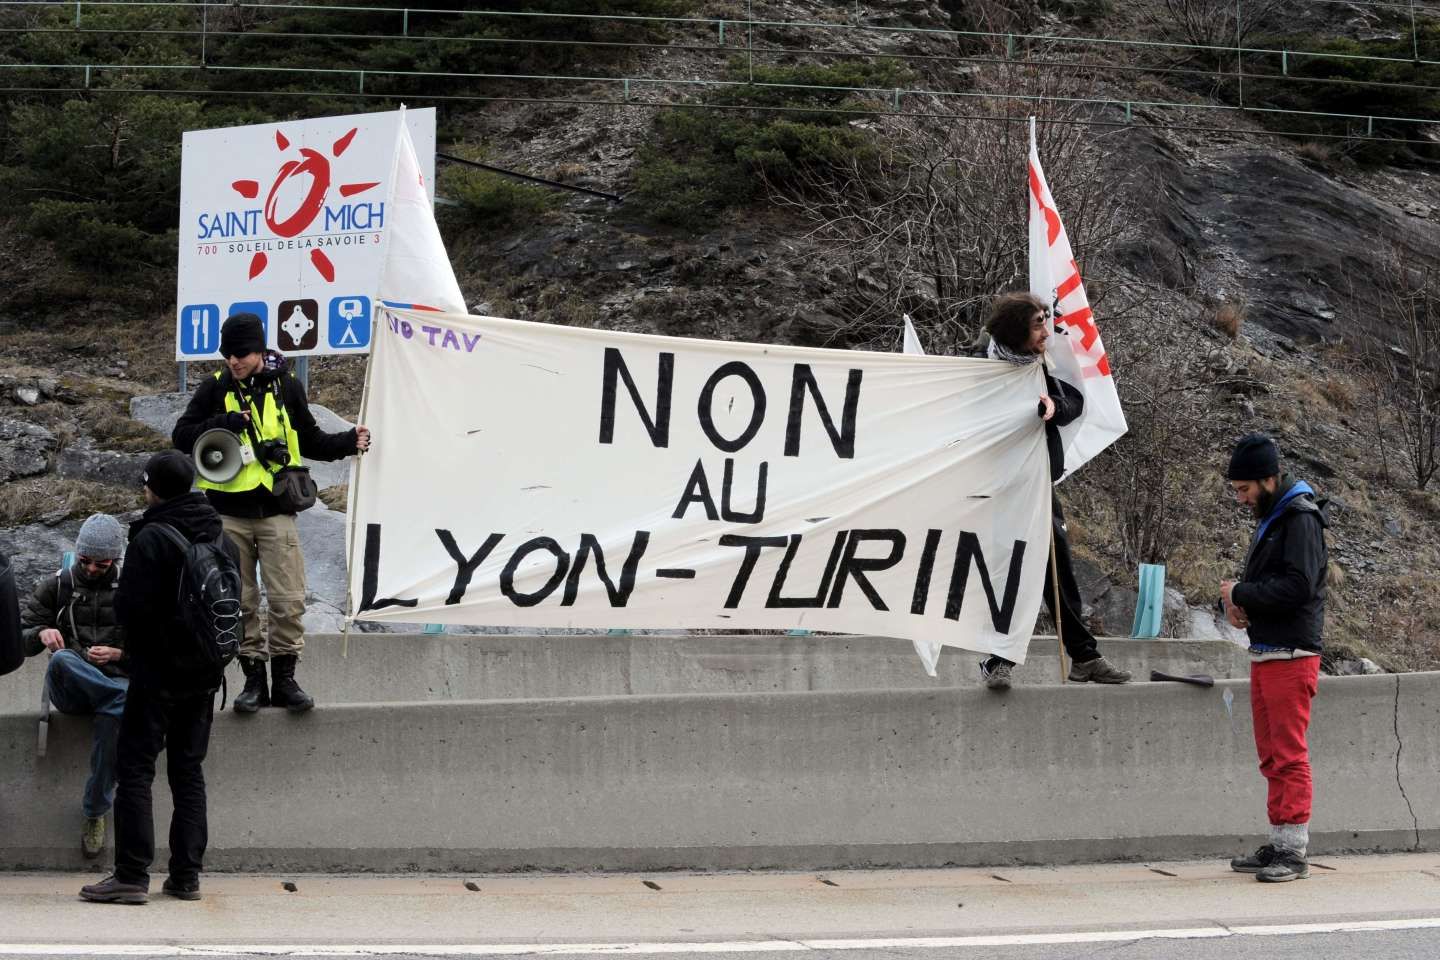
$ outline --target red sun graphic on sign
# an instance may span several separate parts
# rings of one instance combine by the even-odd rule
[[[300,235],[311,225],[323,209],[331,181],[330,161],[323,153],[307,147],[300,147],[300,159],[285,159],[278,171],[265,200],[263,214],[266,224],[277,236],[291,238]],[[303,177],[309,177],[309,188],[299,205],[287,215],[282,215],[279,198],[281,188],[294,179],[298,185]],[[334,282],[334,265],[320,249],[312,249],[309,258],[319,274],[328,282]],[[230,185],[242,197],[252,200],[259,196],[260,183],[255,180],[237,180]],[[358,128],[352,128],[332,145],[332,157],[339,158],[353,142]],[[268,266],[268,256],[263,252],[255,252],[249,267],[249,280],[258,277]],[[341,184],[339,190],[342,196],[351,197],[374,188],[379,182]],[[275,136],[277,149],[283,153],[290,148],[290,141],[277,129]]]

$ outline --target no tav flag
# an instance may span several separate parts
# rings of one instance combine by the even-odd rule
[[[1057,335],[1051,337],[1046,353],[1054,374],[1084,394],[1084,415],[1061,429],[1067,477],[1125,433],[1127,428],[1108,357],[1089,302],[1068,236],[1041,167],[1031,118],[1028,170],[1029,218],[1029,289],[1051,307]]]

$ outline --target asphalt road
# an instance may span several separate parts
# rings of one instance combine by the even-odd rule
[[[955,958],[1018,960],[1129,957],[1163,960],[1322,960],[1333,957],[1391,960],[1440,957],[1440,854],[1321,858],[1308,881],[1264,886],[1215,862],[911,871],[848,871],[820,874],[770,873],[449,877],[428,875],[382,877],[206,875],[200,903],[185,903],[158,896],[145,906],[96,905],[79,901],[75,893],[89,875],[0,874],[0,960],[10,957],[130,957],[383,956],[388,957],[643,956],[718,959],[767,955],[855,960]]]
[[[792,949],[767,945],[763,955],[779,959],[800,955],[815,960],[923,960],[973,957],[982,960],[1089,960],[1093,958],[1144,958],[1148,960],[1321,960],[1325,958],[1362,958],[1366,960],[1431,960],[1440,955],[1440,929],[1421,929],[1329,934],[1237,935],[1217,939],[1112,941],[1084,944],[1070,943],[1020,946],[926,947],[902,947],[827,949],[796,944]],[[598,949],[582,953],[543,952],[528,948],[463,954],[472,958],[530,956],[663,956],[677,960],[750,960],[758,953],[687,949],[682,945],[649,945],[665,952],[644,952],[646,944],[634,950]],[[248,950],[243,953],[177,950],[156,956],[202,956],[211,960],[253,960],[257,956],[383,956],[389,958],[428,958],[451,960],[458,953],[412,953],[397,945],[381,953],[357,949],[343,953]],[[75,953],[62,956],[100,960],[131,958],[147,954],[127,953]],[[58,954],[29,953],[37,957]]]

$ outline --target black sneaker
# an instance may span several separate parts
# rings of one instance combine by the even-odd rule
[[[1278,852],[1272,845],[1267,844],[1257,849],[1254,854],[1233,858],[1230,863],[1232,870],[1243,873],[1257,874],[1263,869],[1271,865],[1276,859]]]
[[[1309,874],[1307,859],[1289,851],[1277,851],[1276,856],[1269,865],[1261,869],[1256,875],[1256,879],[1261,882],[1276,883],[1308,878]]]
[[[197,901],[201,899],[198,881],[191,884],[179,884],[171,878],[167,878],[162,885],[161,892],[168,896],[187,901]]]
[[[83,886],[80,891],[80,897],[86,901],[103,903],[144,904],[148,902],[148,888],[137,884],[129,884],[120,881],[112,875],[97,883]]]
[[[1007,662],[999,660],[993,661],[986,660],[980,662],[980,672],[987,688],[996,691],[1010,690],[1012,665]]]

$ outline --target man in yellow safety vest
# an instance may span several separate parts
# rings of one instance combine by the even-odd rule
[[[171,439],[177,449],[191,451],[202,433],[218,427],[232,431],[250,454],[236,475],[223,483],[201,479],[199,485],[222,518],[225,532],[239,550],[243,585],[244,636],[239,657],[246,679],[244,690],[233,702],[236,712],[253,713],[263,706],[282,706],[295,713],[309,710],[315,703],[296,683],[294,673],[304,643],[305,573],[293,506],[275,495],[282,485],[277,476],[284,468],[301,466],[304,458],[333,461],[367,450],[371,432],[363,425],[335,434],[320,429],[311,413],[303,383],[288,370],[284,356],[267,348],[262,320],[252,312],[229,316],[221,328],[220,348],[226,367],[201,383],[175,427]],[[261,637],[259,622],[259,583],[262,579],[268,600],[267,636]],[[268,690],[265,664],[268,658],[271,674]]]

